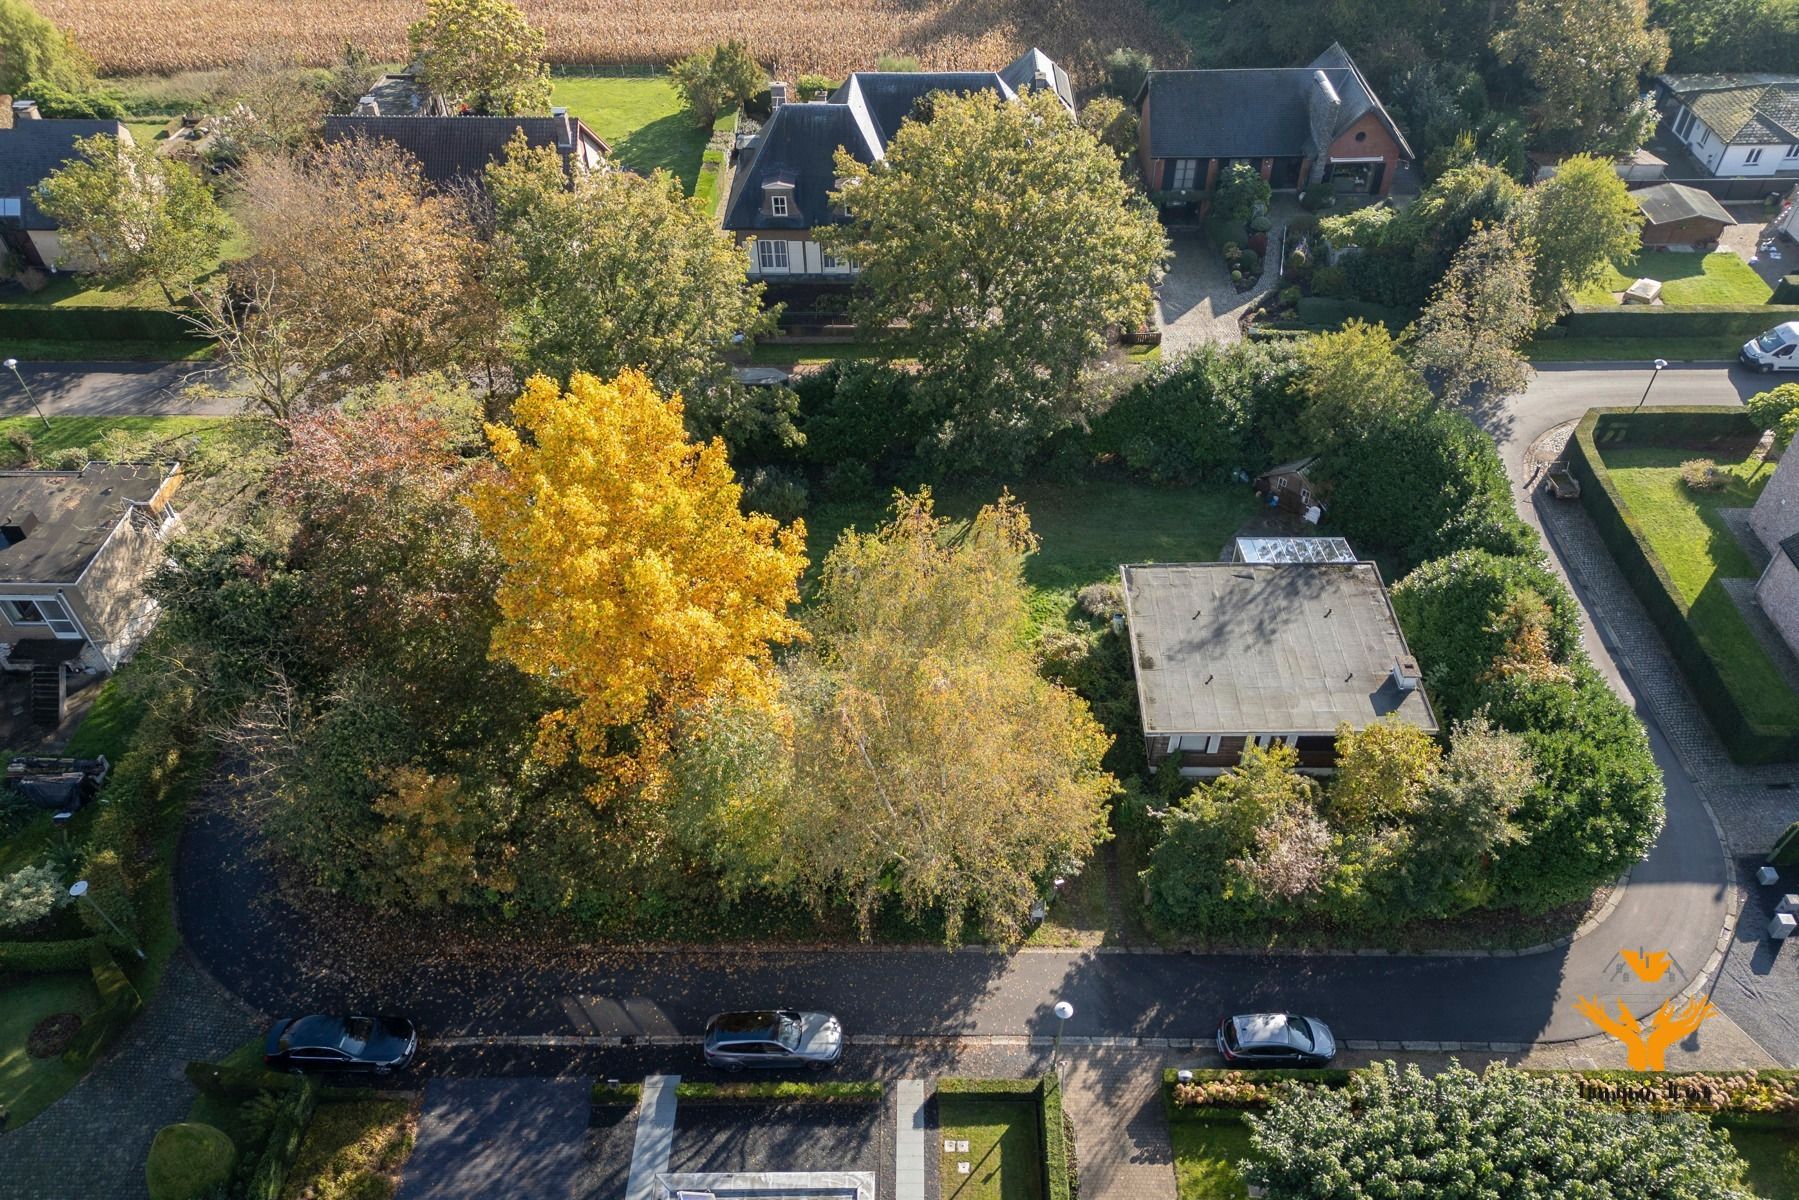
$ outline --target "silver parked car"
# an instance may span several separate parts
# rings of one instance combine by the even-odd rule
[[[707,1023],[703,1049],[706,1065],[737,1072],[746,1068],[824,1068],[835,1064],[842,1055],[843,1035],[839,1021],[833,1014],[792,1010],[763,1010],[718,1014]]]

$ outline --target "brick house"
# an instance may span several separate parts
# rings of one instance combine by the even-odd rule
[[[1386,196],[1414,156],[1403,134],[1340,44],[1334,44],[1306,67],[1151,71],[1136,101],[1139,112],[1139,163],[1146,188],[1167,203],[1197,203],[1202,207],[1234,163],[1250,163],[1277,190],[1294,190],[1325,183],[1341,193]]]

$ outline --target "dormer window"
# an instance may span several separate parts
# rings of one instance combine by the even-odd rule
[[[790,207],[789,198],[782,194],[771,194],[770,199],[770,212],[773,217],[785,217],[789,215]]]

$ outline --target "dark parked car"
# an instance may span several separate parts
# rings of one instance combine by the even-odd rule
[[[703,1047],[706,1065],[737,1071],[747,1068],[825,1068],[840,1060],[844,1039],[838,1019],[831,1014],[788,1010],[725,1013],[713,1017],[707,1024]]]
[[[416,1055],[418,1035],[411,1021],[394,1017],[379,1017],[312,1015],[277,1021],[266,1037],[264,1063],[271,1069],[300,1072],[370,1072],[382,1076],[407,1067]]]
[[[1227,1017],[1220,1024],[1217,1034],[1218,1047],[1227,1065],[1240,1068],[1279,1067],[1323,1067],[1335,1057],[1336,1045],[1330,1029],[1320,1020],[1287,1013],[1259,1013]]]

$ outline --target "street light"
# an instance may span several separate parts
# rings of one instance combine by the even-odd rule
[[[88,895],[89,883],[84,878],[72,884],[69,889],[69,895],[76,900],[87,899],[89,904],[106,922],[118,936],[130,946],[140,961],[146,958],[145,953]]]
[[[1066,1023],[1074,1014],[1074,1008],[1072,1004],[1066,1001],[1058,1001],[1053,1008],[1054,1014],[1058,1020],[1052,1052],[1052,1065],[1059,1069],[1060,1064],[1059,1057],[1063,1033]]]
[[[1668,366],[1667,361],[1657,358],[1652,365],[1653,369],[1651,377],[1635,409],[1640,409],[1646,400],[1653,385],[1662,370]]]
[[[51,428],[50,422],[39,406],[30,388],[19,371],[17,358],[10,357],[4,360],[4,366],[13,373],[18,381],[47,430]]]

